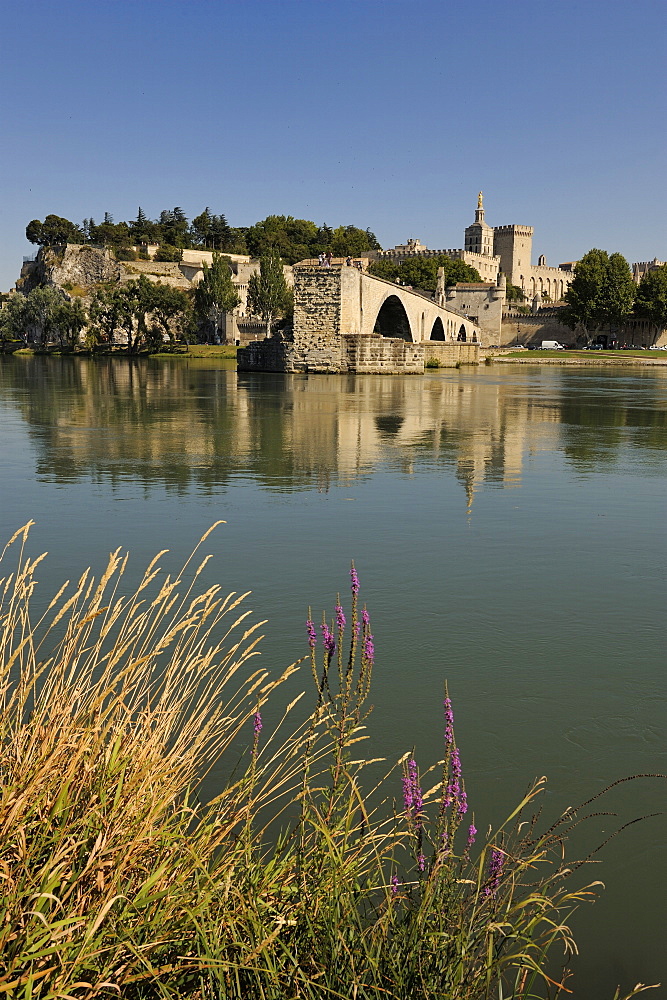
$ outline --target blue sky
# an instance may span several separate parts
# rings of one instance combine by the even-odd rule
[[[667,257],[665,55],[667,48],[667,5],[664,0],[551,2],[515,0],[463,4],[431,0],[85,0],[35,0],[30,4],[5,1],[1,8],[0,65],[0,290],[13,286],[24,254],[34,249],[24,239],[25,224],[52,212],[76,221],[110,212],[116,221],[135,217],[139,204],[151,218],[178,204],[190,218],[208,205],[235,226],[249,225],[271,213],[371,228],[386,248],[415,235],[432,248],[461,247],[464,227],[473,219],[478,189],[484,190],[487,221],[493,225],[521,223],[535,226],[534,254],[545,253],[550,264],[577,258],[593,246],[624,253],[630,261]]]

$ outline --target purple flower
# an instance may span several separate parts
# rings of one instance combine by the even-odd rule
[[[323,644],[329,655],[333,654],[336,644],[335,639],[327,624],[323,623],[321,627],[323,638]]]
[[[425,870],[426,862],[424,855],[420,852],[418,855],[417,862],[419,871],[422,872]]]
[[[308,643],[311,649],[315,647],[317,641],[317,637],[315,628],[314,623],[309,618],[306,623],[307,630],[308,636]]]
[[[362,622],[364,626],[370,626],[370,619],[369,614],[365,606],[362,612]]]
[[[421,814],[423,807],[423,800],[422,791],[419,784],[417,764],[412,757],[408,762],[406,772],[403,779],[403,788],[404,806],[408,819],[415,821],[417,827],[421,826]]]
[[[339,630],[343,630],[346,624],[346,621],[343,609],[340,604],[337,604],[335,608],[336,623]]]
[[[257,711],[254,715],[253,719],[253,723],[254,733],[257,736],[262,731],[263,725],[260,713]]]
[[[355,595],[359,592],[360,586],[358,576],[353,563],[350,571],[351,585],[351,592]]]
[[[463,790],[461,790],[459,799],[458,804],[458,816],[464,816],[468,809],[467,797],[467,793]]]
[[[374,658],[375,654],[373,636],[369,633],[364,636],[363,645],[363,657],[371,666],[374,662]]]
[[[468,848],[472,847],[475,841],[477,829],[472,822],[469,827],[468,836],[466,846]]]
[[[450,746],[454,744],[454,734],[453,729],[454,723],[454,719],[451,701],[447,696],[444,703],[446,727],[445,725],[445,743]]]
[[[484,895],[489,896],[495,896],[499,886],[505,860],[505,856],[503,852],[495,849],[493,849],[489,860],[487,876],[487,883],[484,889]]]
[[[391,879],[391,893],[393,897],[397,894],[399,887],[399,880],[397,875],[393,875]]]
[[[411,815],[412,813],[414,800],[412,783],[409,776],[405,775],[402,780],[403,788],[404,807],[407,815]]]

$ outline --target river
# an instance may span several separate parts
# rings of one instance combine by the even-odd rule
[[[170,548],[169,565],[175,569],[211,523],[225,519],[206,544],[215,557],[210,573],[228,590],[253,591],[249,606],[268,621],[262,656],[276,670],[305,652],[305,609],[333,608],[336,590],[347,591],[350,559],[354,558],[374,624],[376,652],[372,749],[394,758],[414,745],[420,761],[437,759],[442,749],[441,691],[447,679],[454,705],[469,799],[480,829],[516,802],[534,776],[549,776],[545,809],[554,815],[627,774],[665,772],[665,598],[667,461],[667,369],[496,365],[430,372],[422,376],[310,376],[238,374],[230,363],[193,359],[68,359],[15,356],[0,360],[3,536],[34,518],[31,552],[50,551],[39,572],[43,597],[85,565],[101,568],[110,550],[127,546],[137,572],[158,549]],[[584,1000],[611,1000],[615,987],[667,981],[663,944],[667,923],[664,865],[665,819],[661,816],[630,827],[605,848],[590,875],[607,883],[601,898],[573,921],[582,954],[576,961],[575,996]],[[605,834],[629,819],[665,808],[665,782],[643,779],[613,789],[607,804],[619,817],[600,821]]]

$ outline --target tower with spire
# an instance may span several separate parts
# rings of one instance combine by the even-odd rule
[[[465,251],[489,257],[494,256],[494,232],[492,227],[484,222],[483,192],[479,191],[474,223],[467,227],[465,231]]]

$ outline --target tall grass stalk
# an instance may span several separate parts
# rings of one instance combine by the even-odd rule
[[[570,887],[563,846],[580,813],[571,809],[543,832],[532,808],[545,783],[540,779],[501,826],[475,844],[449,697],[444,702],[443,760],[422,774],[410,752],[378,780],[361,751],[375,651],[368,611],[358,607],[359,582],[353,566],[349,623],[340,601],[319,635],[309,615],[307,628],[316,707],[304,719],[299,697],[286,706],[281,723],[269,734],[262,721],[262,707],[296,665],[274,678],[254,665],[260,628],[241,607],[245,595],[223,595],[218,586],[196,591],[208,558],[194,554],[175,579],[161,572],[158,554],[131,595],[122,593],[128,558],[115,551],[99,580],[86,570],[73,585],[64,585],[40,617],[30,612],[39,562],[27,554],[28,525],[12,538],[2,557],[16,566],[0,583],[0,994],[20,1000],[180,997],[279,1000],[356,997],[360,1000],[475,1000],[556,996],[567,986],[553,953],[568,957],[576,950],[567,922],[574,907],[591,898],[595,886]],[[205,806],[197,798],[202,778],[219,762],[230,777]],[[224,764],[238,753],[240,739],[248,747],[240,770]]]

